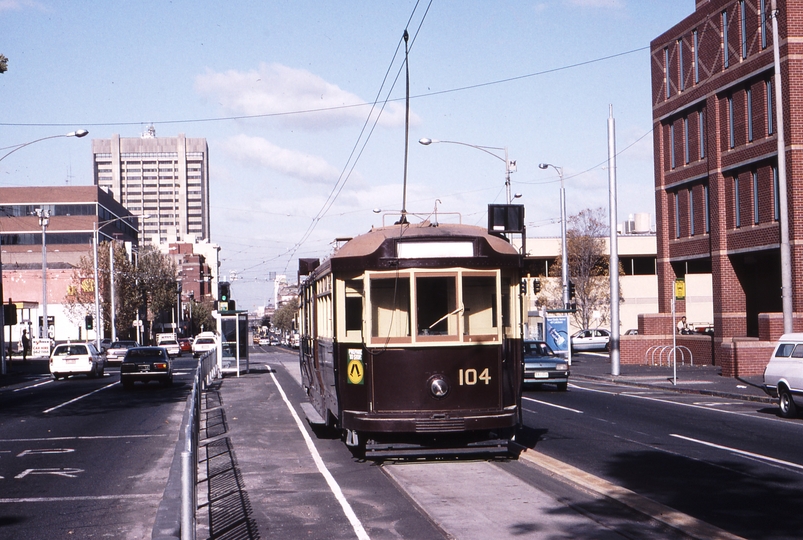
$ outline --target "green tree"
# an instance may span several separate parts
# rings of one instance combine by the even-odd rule
[[[7,71],[8,58],[1,54],[0,55],[0,73],[3,73]]]
[[[290,332],[293,328],[293,322],[295,319],[299,306],[297,298],[294,298],[278,307],[275,312],[273,318],[273,322],[274,326],[284,332]]]

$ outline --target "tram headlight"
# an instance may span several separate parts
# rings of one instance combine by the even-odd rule
[[[442,376],[438,375],[435,375],[430,378],[428,382],[430,389],[431,393],[434,397],[438,399],[443,398],[447,395],[449,391],[449,387],[448,383],[444,380]]]

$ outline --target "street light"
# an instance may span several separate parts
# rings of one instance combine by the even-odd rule
[[[509,160],[507,147],[494,147],[477,145],[456,141],[439,140],[426,138],[421,138],[419,141],[420,144],[427,146],[434,143],[445,143],[462,145],[477,149],[482,151],[505,163],[505,178],[506,198],[507,204],[510,204],[512,199],[511,195],[510,174],[516,171],[516,161]],[[504,151],[504,158],[503,158],[490,150]]]
[[[75,131],[64,134],[54,135],[45,137],[15,146],[12,150],[0,157],[0,161],[1,161],[10,155],[18,150],[34,143],[49,139],[64,137],[72,137],[81,138],[85,136],[90,132],[84,129],[80,129]]]
[[[100,342],[103,331],[103,323],[100,316],[98,266],[98,249],[100,228],[116,221],[134,218],[135,219],[147,219],[151,217],[148,213],[143,215],[134,215],[124,216],[101,222],[93,221],[93,228],[94,287],[95,301],[95,317],[96,347],[100,351]],[[110,248],[110,293],[112,301],[111,306],[110,320],[112,327],[112,335],[114,340],[116,336],[115,326],[114,299],[113,249]]]
[[[560,186],[561,240],[561,246],[562,256],[561,261],[562,267],[561,272],[563,309],[569,309],[570,298],[569,297],[569,288],[567,242],[566,206],[563,169],[554,165],[547,163],[540,163],[538,168],[545,170],[551,167],[558,173],[560,180]]]
[[[36,208],[35,213],[39,219],[39,224],[42,229],[42,324],[40,328],[40,338],[45,339],[49,339],[49,329],[47,311],[47,262],[46,239],[46,229],[49,223],[49,219],[51,215],[50,209],[42,208]]]

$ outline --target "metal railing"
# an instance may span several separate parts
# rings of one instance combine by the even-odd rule
[[[679,351],[681,360],[681,365],[685,365],[686,356],[686,352],[688,352],[691,367],[694,365],[692,351],[687,347],[682,345],[671,346],[673,345],[653,345],[645,353],[645,363],[654,366],[656,365],[656,353],[658,357],[658,366],[663,366],[663,360],[666,359],[666,365],[670,367],[673,351],[676,356]]]

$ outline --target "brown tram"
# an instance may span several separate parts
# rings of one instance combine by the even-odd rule
[[[310,422],[320,422],[339,430],[347,445],[367,457],[491,452],[504,454],[520,422],[522,363],[521,254],[505,239],[479,227],[457,224],[434,225],[426,221],[418,224],[403,223],[374,229],[350,240],[326,261],[300,260],[300,358],[302,382],[311,402],[304,407]]]

